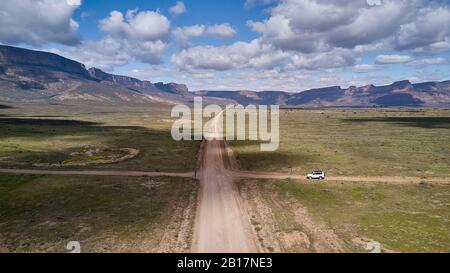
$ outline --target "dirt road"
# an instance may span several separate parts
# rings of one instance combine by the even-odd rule
[[[223,142],[214,140],[205,142],[202,171],[200,175],[200,190],[198,210],[194,230],[193,252],[209,253],[210,252],[259,252],[254,239],[251,229],[248,216],[241,200],[235,184],[225,168],[223,152]]]
[[[212,140],[204,143],[200,176],[200,189],[198,209],[194,229],[194,238],[192,250],[194,252],[209,253],[214,252],[218,253],[237,252],[242,253],[255,252],[259,252],[250,224],[248,215],[232,177],[226,168],[228,158],[225,154],[224,141]],[[214,126],[213,131],[218,131],[217,126]]]
[[[401,184],[418,184],[422,183],[439,184],[450,184],[450,178],[441,178],[435,177],[431,178],[409,177],[401,177],[375,176],[371,177],[359,176],[329,176],[325,179],[328,181],[345,182],[363,182],[378,183]],[[232,171],[230,170],[230,175],[237,178],[265,179],[286,179],[303,180],[307,180],[305,175],[293,175],[281,173],[259,172]]]

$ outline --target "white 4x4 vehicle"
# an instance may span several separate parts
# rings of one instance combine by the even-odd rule
[[[307,175],[307,179],[318,179],[322,180],[325,179],[325,172],[318,170],[317,170]]]

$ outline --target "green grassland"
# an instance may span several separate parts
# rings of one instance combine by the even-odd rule
[[[450,252],[450,186],[425,184],[419,185],[401,185],[358,183],[338,183],[326,182],[312,183],[286,180],[269,182],[265,181],[257,182],[260,189],[268,196],[275,195],[275,199],[285,204],[284,210],[273,210],[278,227],[282,229],[292,229],[293,225],[287,221],[293,217],[285,217],[290,211],[289,200],[293,200],[305,207],[317,223],[332,229],[346,244],[347,251],[364,251],[362,247],[354,244],[352,240],[359,237],[377,241],[386,249],[403,252]],[[296,227],[301,230],[301,226]]]
[[[280,111],[280,146],[276,152],[260,152],[259,142],[243,141],[230,141],[243,169],[249,170],[289,172],[292,167],[293,174],[305,174],[315,168],[324,169],[328,175],[373,176],[450,177],[450,110],[442,109],[286,109]],[[343,240],[345,251],[366,251],[362,245],[354,242],[357,237],[379,242],[385,250],[405,252],[450,252],[450,187],[446,185],[404,185],[360,183],[341,183],[324,181],[316,183],[289,180],[271,181],[257,181],[258,188],[266,198],[278,231],[288,233],[296,231],[305,232],[313,242],[313,237],[302,224],[302,220],[293,214],[294,204],[305,207],[316,223],[332,230]],[[241,183],[254,183],[249,180]]]
[[[274,152],[260,152],[259,143],[250,141],[230,141],[243,168],[249,170],[279,171],[286,172],[292,168],[293,173],[304,174],[316,168],[325,170],[329,175],[396,176],[437,177],[450,177],[450,110],[439,109],[287,109],[280,111],[280,145],[278,150]]]
[[[158,252],[161,240],[175,240],[186,210],[198,188],[197,180],[176,178],[154,178],[63,176],[0,175],[0,252],[68,252],[65,247],[69,241],[81,241],[82,252]],[[177,142],[172,139],[170,132],[171,125],[170,108],[161,106],[135,107],[57,105],[26,103],[0,103],[9,107],[0,107],[0,168],[93,169],[135,170],[144,171],[192,171],[195,167],[199,143],[192,141]],[[86,150],[117,151],[124,148],[132,148],[140,151],[136,157],[112,164],[97,164],[86,166],[67,166],[63,165],[76,161],[93,162],[106,159],[102,153],[84,156]],[[173,245],[165,243],[161,251],[176,251]],[[36,163],[53,164],[49,166],[35,167]],[[185,237],[182,241],[189,246]]]
[[[194,169],[199,143],[194,141],[174,141],[171,136],[170,131],[172,124],[169,107],[158,106],[140,107],[123,107],[55,105],[15,103],[11,108],[0,109],[0,167],[12,167],[29,168],[36,164],[52,164],[65,163],[73,161],[72,153],[81,152],[91,149],[110,149],[131,148],[139,150],[139,154],[134,158],[113,164],[91,165],[90,168],[159,171],[189,171]],[[86,161],[103,160],[103,157],[90,156]],[[63,164],[62,168],[81,168],[79,167],[68,167]]]
[[[83,252],[156,251],[168,226],[177,228],[182,214],[199,185],[191,179],[169,178],[138,178],[63,176],[0,175],[0,252],[30,251],[63,252],[68,241],[81,241]],[[329,175],[450,177],[450,110],[426,109],[287,109],[280,112],[280,149],[274,152],[260,152],[259,143],[247,141],[230,142],[237,155],[243,169],[288,172],[292,167],[293,173],[304,174],[314,168],[324,169]],[[173,141],[170,134],[171,125],[170,108],[159,106],[137,107],[80,106],[1,102],[0,111],[0,168],[36,168],[35,163],[62,164],[52,169],[105,169],[155,171],[189,171],[194,169],[199,143],[192,141]],[[381,243],[387,250],[419,252],[450,252],[450,187],[443,185],[403,185],[328,182],[310,183],[286,180],[282,181],[260,181],[256,183],[269,203],[275,200],[278,205],[272,205],[272,212],[278,228],[283,231],[304,230],[291,214],[291,200],[305,207],[316,222],[332,229],[345,241],[347,251],[363,251],[351,241],[358,237],[369,238]],[[84,151],[94,149],[115,150],[125,148],[139,149],[139,154],[134,158],[111,164],[98,164],[87,167],[67,166],[63,164],[74,161],[96,161],[106,159],[101,153],[82,157]]]
[[[155,252],[170,221],[176,217],[182,217],[182,211],[188,204],[189,196],[197,191],[197,183],[191,179],[169,178],[137,178],[62,176],[0,175],[0,252],[68,252],[65,245],[70,241],[79,241],[83,252]]]

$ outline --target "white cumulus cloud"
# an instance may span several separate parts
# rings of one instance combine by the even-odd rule
[[[214,37],[224,39],[231,38],[236,34],[236,30],[228,23],[222,23],[224,24],[208,25],[195,25],[182,27],[178,27],[173,30],[173,34],[176,39],[182,41],[187,40],[192,37],[203,37],[201,36]]]
[[[413,66],[419,66],[437,65],[441,65],[450,64],[450,58],[436,57],[433,57],[429,58],[424,58],[415,60],[408,63],[408,65]]]
[[[147,41],[164,40],[168,37],[170,26],[170,21],[163,15],[156,11],[145,11],[139,12],[135,10],[129,10],[125,16],[120,11],[112,11],[108,17],[100,21],[100,29],[105,33],[114,37],[135,40]]]
[[[395,54],[391,55],[378,55],[376,58],[376,62],[379,64],[392,64],[405,63],[410,62],[414,60],[414,58],[408,55],[402,55]]]
[[[169,8],[169,12],[173,15],[171,16],[175,16],[183,14],[186,12],[186,8],[185,4],[181,1],[178,1],[175,5]]]
[[[250,42],[237,42],[228,46],[221,46],[217,47],[213,46],[197,46],[185,49],[173,55],[171,59],[177,66],[185,70],[205,69],[218,70],[226,70],[236,68],[244,68],[248,67],[261,68],[271,68],[279,64],[289,56],[280,50],[275,49],[270,45],[260,43],[260,40],[256,39]]]
[[[170,21],[163,15],[156,11],[147,11],[129,10],[125,15],[118,11],[113,11],[104,19],[100,20],[99,24],[100,30],[107,36],[97,41],[85,41],[80,45],[65,51],[65,55],[84,63],[89,67],[97,67],[106,70],[112,70],[118,66],[124,65],[133,60],[149,64],[159,64],[163,62],[163,55],[168,46],[170,30]]]
[[[0,5],[0,42],[7,44],[17,44],[22,43],[39,46],[51,43],[58,43],[68,45],[78,44],[81,40],[76,33],[79,25],[72,17],[74,12],[81,4],[80,0],[63,1],[59,0],[15,0],[13,1],[3,1]]]
[[[400,0],[356,0],[352,1],[340,0],[280,0],[276,6],[270,9],[270,16],[264,21],[248,21],[247,25],[254,31],[260,34],[263,43],[271,44],[286,52],[294,52],[302,62],[316,62],[318,68],[322,62],[322,57],[331,52],[344,53],[340,56],[328,55],[342,60],[349,59],[349,52],[341,49],[352,50],[355,54],[360,55],[373,50],[410,51],[422,52],[450,50],[450,4],[446,1],[434,0],[430,1],[418,0],[414,1]]]
[[[358,64],[354,66],[353,65],[353,70],[357,73],[366,73],[374,71],[380,69],[380,66],[373,64]]]

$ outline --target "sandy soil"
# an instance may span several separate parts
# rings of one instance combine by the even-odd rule
[[[131,159],[135,157],[139,154],[139,150],[131,148],[121,148],[114,151],[109,152],[104,155],[100,149],[90,150],[83,152],[76,152],[71,154],[72,156],[91,157],[96,155],[105,157],[105,159],[95,160],[91,161],[81,160],[76,160],[69,162],[60,164],[42,163],[36,163],[32,166],[39,167],[52,167],[75,166],[84,166],[104,164],[109,164],[122,162],[126,160]]]
[[[241,183],[239,187],[241,192],[245,199],[252,217],[252,222],[257,232],[259,241],[266,252],[317,252],[322,253],[345,252],[343,241],[337,235],[334,231],[313,220],[307,209],[290,197],[279,198],[271,191],[262,191],[258,188],[255,180],[246,180]],[[302,228],[300,230],[293,229],[291,225],[294,223]],[[274,209],[278,211],[278,219],[273,218],[275,217]],[[279,226],[284,225],[291,226],[288,228]]]
[[[290,202],[290,208],[294,214],[296,220],[307,232],[312,238],[312,245],[315,252],[322,253],[337,253],[344,252],[343,242],[332,229],[327,228],[313,220],[306,208],[297,202]]]
[[[200,175],[200,187],[199,202],[195,224],[194,241],[192,252],[218,252],[222,253],[231,252],[259,252],[249,221],[249,218],[236,186],[231,177],[225,168],[223,141],[206,141],[204,151],[203,164]]]
[[[236,185],[227,169],[232,163],[226,151],[226,145],[224,141],[212,140],[203,142],[201,161],[200,177],[200,189],[196,219],[194,229],[194,239],[192,249],[193,252],[209,253],[225,253],[236,252],[240,253],[261,252],[256,242],[256,237],[252,230],[249,219],[250,219]],[[216,120],[209,132],[213,135],[219,133],[218,124],[219,119],[215,118]]]
[[[171,219],[169,224],[166,228],[163,236],[159,244],[158,253],[182,253],[189,252],[191,247],[192,241],[193,225],[195,218],[196,205],[197,201],[196,197],[197,197],[198,188],[197,187],[192,190],[190,195],[187,207],[186,207],[179,203],[172,204],[175,208],[174,212],[171,216]]]

